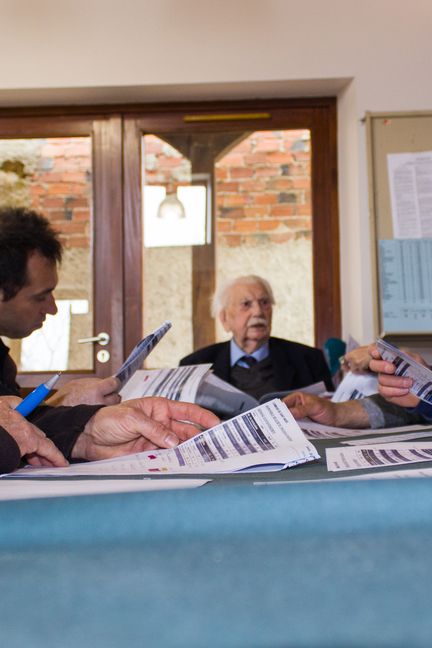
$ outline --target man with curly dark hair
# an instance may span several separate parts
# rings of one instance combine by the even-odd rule
[[[96,460],[161,447],[171,447],[195,434],[198,427],[181,421],[188,421],[207,428],[218,423],[217,416],[195,405],[158,398],[137,399],[119,405],[117,378],[75,380],[68,383],[47,401],[48,406],[39,407],[26,419],[13,410],[19,402],[20,389],[16,381],[17,369],[5,344],[0,339],[0,472],[8,472],[15,469],[22,458],[34,465],[66,466],[68,459]],[[57,311],[53,293],[58,281],[57,269],[62,257],[62,247],[58,234],[43,216],[33,211],[21,208],[0,209],[0,334],[13,339],[21,339],[42,326],[47,314],[54,315]]]

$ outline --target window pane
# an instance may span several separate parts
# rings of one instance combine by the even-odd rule
[[[273,287],[276,301],[272,330],[273,335],[312,345],[314,344],[314,323],[312,260],[312,229],[310,132],[306,130],[286,130],[282,131],[259,131],[249,134],[220,157],[216,166],[217,283],[242,275],[257,274],[267,279]],[[230,338],[218,322],[217,335],[218,341]]]
[[[274,313],[273,335],[313,345],[314,337],[313,276],[312,271],[312,232],[310,131],[306,130],[271,131],[181,134],[147,135],[143,136],[144,282],[144,333],[149,332],[165,319],[172,319],[174,326],[166,340],[151,354],[150,363],[152,367],[176,365],[179,359],[194,349],[192,334],[192,273],[201,271],[192,265],[192,247],[181,245],[180,234],[173,236],[174,224],[160,217],[165,198],[173,195],[173,211],[177,212],[176,199],[197,175],[214,179],[216,222],[216,283],[244,274],[259,274],[267,278],[273,287],[277,303]],[[217,322],[217,340],[228,339],[228,335]],[[165,235],[173,237],[169,245],[157,241],[157,237]],[[210,304],[211,294],[199,296]],[[196,228],[202,228],[202,222],[195,218]],[[207,199],[212,193],[212,186],[208,184]],[[182,220],[179,210],[176,227]]]
[[[6,139],[0,141],[0,202],[2,206],[26,207],[40,212],[50,220],[54,228],[60,232],[64,250],[64,256],[59,275],[59,283],[55,293],[59,311],[56,316],[48,315],[43,328],[36,331],[22,342],[15,340],[9,342],[13,356],[20,371],[45,370],[91,370],[93,366],[93,346],[77,344],[78,338],[91,336],[93,331],[92,280],[92,143],[90,137]]]

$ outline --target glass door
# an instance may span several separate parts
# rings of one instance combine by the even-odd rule
[[[142,255],[133,257],[134,283],[125,278],[131,301],[143,303],[143,313],[136,312],[136,326],[147,332],[166,319],[173,319],[173,330],[150,357],[150,366],[175,366],[181,357],[195,349],[224,339],[224,333],[210,315],[210,300],[215,287],[224,280],[245,274],[259,274],[268,279],[274,288],[278,305],[275,311],[273,335],[321,347],[326,338],[340,334],[340,321],[336,171],[335,104],[333,100],[311,100],[300,102],[254,102],[182,107],[143,113],[125,118],[125,195],[134,197],[125,204],[126,229],[141,241]]]
[[[0,203],[2,207],[24,207],[42,213],[59,233],[64,251],[55,295],[58,311],[55,316],[48,315],[43,327],[22,340],[6,340],[19,370],[21,386],[31,386],[41,381],[40,374],[60,370],[71,375],[109,375],[121,364],[123,356],[122,259],[122,210],[120,142],[122,122],[117,118],[5,118],[0,118]]]

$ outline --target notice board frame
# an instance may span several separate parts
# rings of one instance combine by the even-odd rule
[[[386,332],[383,327],[382,316],[378,247],[380,239],[394,239],[393,230],[390,191],[387,163],[387,155],[391,153],[413,153],[432,150],[432,111],[405,111],[401,112],[366,112],[365,116],[368,168],[369,206],[371,242],[373,309],[374,332],[395,344],[420,349],[432,345],[432,331],[419,333],[414,331]]]

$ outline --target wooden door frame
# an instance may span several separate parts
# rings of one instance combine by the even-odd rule
[[[337,184],[336,98],[315,98],[311,99],[245,101],[143,106],[140,111],[131,110],[124,118],[124,182],[125,199],[124,208],[126,250],[124,263],[135,270],[131,274],[125,273],[125,298],[128,304],[125,343],[126,352],[133,347],[137,330],[142,331],[143,315],[135,306],[142,303],[143,284],[141,251],[143,247],[142,233],[141,168],[141,139],[143,134],[184,133],[209,131],[209,124],[213,132],[238,130],[240,123],[247,124],[247,130],[306,129],[311,131],[312,151],[311,184],[312,182],[314,310],[315,344],[321,348],[328,337],[341,337],[341,323],[339,249],[339,232]],[[198,330],[207,329],[207,340],[214,341],[214,323],[208,311],[207,301],[199,297],[213,292],[215,276],[214,230],[211,246],[199,246],[193,253],[193,314],[194,340],[198,339]],[[199,272],[198,267],[205,260],[206,272]],[[213,273],[209,272],[209,259],[213,266]],[[247,122],[241,121],[241,116],[248,115]],[[215,119],[214,115],[224,115],[222,119]]]
[[[99,115],[74,114],[50,116],[40,109],[33,113],[27,109],[16,114],[10,111],[0,111],[0,139],[67,137],[90,136],[92,140],[93,176],[93,214],[94,230],[92,254],[93,258],[93,334],[107,329],[112,339],[107,348],[110,352],[110,360],[104,364],[97,363],[95,355],[98,349],[94,347],[94,371],[71,371],[67,372],[61,380],[66,381],[76,377],[105,376],[112,374],[121,364],[123,360],[123,250],[122,177],[121,139],[122,135],[121,117],[115,114]],[[47,379],[50,374],[43,372],[22,372],[20,376],[20,384],[24,387],[32,387]]]
[[[270,118],[265,120],[266,129],[310,129],[312,141],[312,169],[314,320],[316,345],[321,347],[327,338],[341,335],[339,237],[337,182],[336,98],[323,98],[181,103],[175,104],[147,104],[33,107],[0,109],[0,138],[17,137],[93,136],[94,172],[94,207],[96,247],[94,251],[94,270],[98,272],[95,287],[102,306],[94,314],[94,331],[99,332],[103,322],[108,321],[115,341],[110,363],[99,365],[99,375],[107,375],[116,370],[143,332],[142,302],[143,298],[142,268],[141,137],[143,131],[190,132],[192,128],[197,132],[207,132],[211,122],[213,131],[238,130],[241,114],[270,113]],[[193,276],[194,310],[200,314],[192,326],[214,330],[214,324],[200,295],[210,293],[214,285],[214,275],[206,271]],[[193,251],[195,268],[204,253],[214,266],[214,248]],[[255,130],[263,129],[263,120],[247,120],[248,129]],[[230,114],[233,120],[211,121],[214,114]],[[34,374],[23,375],[22,383],[31,385]],[[185,115],[191,117],[192,121],[184,120]]]

